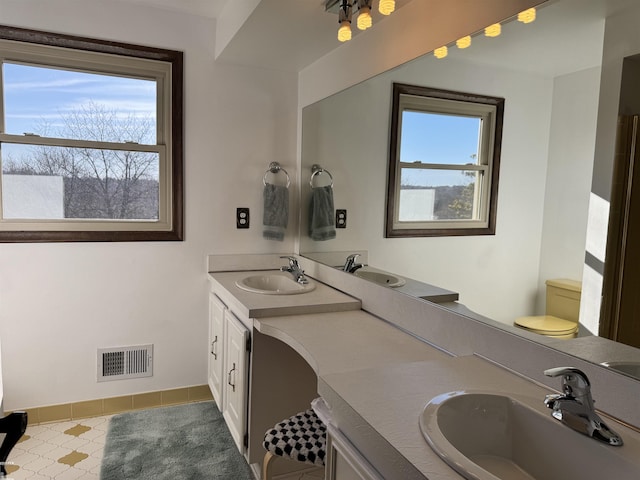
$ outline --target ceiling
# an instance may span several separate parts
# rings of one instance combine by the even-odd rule
[[[126,0],[126,2],[153,6],[167,10],[176,11],[204,17],[217,18],[225,5],[232,0]]]
[[[298,72],[321,57],[342,45],[337,39],[338,21],[337,13],[325,12],[325,0],[262,0],[229,44],[219,56],[217,60],[266,68]],[[372,14],[374,26],[381,21],[388,18],[378,13],[374,3]],[[396,10],[401,8],[414,0],[396,0]],[[355,21],[352,30],[354,36],[367,34],[356,29]]]
[[[326,12],[324,8],[325,0],[261,0],[216,59],[218,61],[264,68],[298,72],[318,59],[342,45],[336,38],[338,23],[336,13]],[[534,60],[518,58],[519,47],[506,41],[501,43],[499,55],[495,48],[490,51],[497,63],[510,64],[523,63],[558,74],[575,67],[562,64],[568,60],[559,55],[548,54],[557,49],[563,36],[561,32],[569,30],[567,22],[585,25],[585,21],[595,24],[606,16],[634,5],[639,0],[549,0],[549,9],[571,13],[557,16],[557,22],[545,22],[551,28],[543,30],[539,25],[530,27],[530,42],[536,42],[540,47],[540,56]],[[212,18],[219,18],[225,6],[233,7],[233,3],[241,0],[122,0],[132,3],[147,5],[163,9]],[[572,63],[582,62],[585,69],[594,63],[593,53],[596,39],[592,37],[590,29],[583,29],[583,37],[574,41],[583,45],[584,58],[572,58]],[[412,2],[426,0],[395,0],[398,9]],[[388,18],[379,14],[374,7],[374,25]],[[469,49],[469,54],[481,55],[480,49]],[[367,35],[354,28],[354,35]],[[493,47],[499,47],[496,41]]]
[[[297,72],[341,45],[337,38],[338,21],[337,13],[325,12],[325,0],[261,0],[233,38],[216,59],[218,61],[280,70]],[[121,0],[132,3],[153,6],[162,9],[218,19],[227,3],[232,8],[234,3],[242,0]],[[374,24],[387,19],[374,8],[372,12]],[[397,10],[414,0],[396,0]],[[354,26],[353,35],[363,34]],[[245,0],[243,4],[251,4]]]

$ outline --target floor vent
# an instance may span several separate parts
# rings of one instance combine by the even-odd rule
[[[124,379],[146,377],[152,376],[153,372],[153,344],[135,346],[98,349],[98,355],[97,378],[98,382]]]

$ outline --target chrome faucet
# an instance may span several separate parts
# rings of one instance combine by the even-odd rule
[[[356,263],[356,259],[361,255],[359,254],[350,254],[346,259],[345,263],[343,267],[343,271],[350,273],[353,273],[360,268],[364,266],[360,263]]]
[[[296,258],[292,256],[280,256],[280,258],[288,259],[288,266],[284,266],[280,267],[280,271],[291,273],[294,279],[297,283],[303,284],[307,284],[308,280],[305,275],[303,270],[300,267],[298,263]]]
[[[590,389],[590,382],[586,374],[577,368],[569,367],[559,367],[543,371],[545,375],[551,377],[561,376],[563,394],[546,395],[544,402],[547,407],[553,410],[552,416],[576,431],[613,446],[621,446],[623,442],[622,438],[608,427],[595,411]]]

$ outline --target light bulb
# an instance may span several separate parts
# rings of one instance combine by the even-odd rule
[[[498,22],[485,28],[485,35],[488,37],[496,37],[500,35],[501,33],[501,26]]]
[[[464,49],[470,46],[471,44],[471,36],[466,36],[461,38],[456,41],[456,46],[460,49]]]
[[[357,27],[361,30],[366,30],[372,26],[372,18],[370,12],[370,8],[366,6],[362,6],[360,10],[357,20]]]
[[[390,15],[395,9],[395,0],[380,0],[378,8],[380,13],[384,15]]]
[[[448,50],[447,46],[443,46],[434,50],[434,56],[439,59],[445,58],[448,54]]]
[[[535,21],[536,17],[536,9],[534,8],[530,8],[526,10],[519,13],[517,17],[518,21],[519,21],[526,24]]]
[[[349,21],[344,19],[341,23],[341,25],[338,30],[338,35],[337,37],[340,42],[345,42],[351,40],[352,36],[351,25]]]

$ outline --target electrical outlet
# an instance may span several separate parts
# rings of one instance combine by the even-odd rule
[[[346,228],[347,214],[347,213],[346,209],[337,209],[336,212],[336,219],[335,224],[336,228]]]
[[[245,207],[238,207],[236,214],[236,227],[239,229],[249,229],[250,223],[249,208]]]

